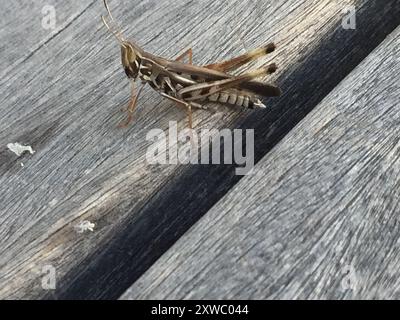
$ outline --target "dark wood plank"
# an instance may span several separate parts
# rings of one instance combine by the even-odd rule
[[[83,298],[116,297],[137,278],[238,180],[231,166],[153,166],[147,163],[144,155],[150,143],[145,140],[147,132],[154,128],[168,129],[169,120],[179,120],[180,129],[186,125],[186,114],[148,89],[142,97],[135,124],[126,130],[117,129],[116,124],[125,117],[118,110],[128,101],[128,83],[119,64],[119,50],[113,38],[106,32],[99,19],[104,10],[100,1],[82,1],[78,6],[54,1],[60,22],[56,33],[43,32],[37,12],[48,1],[37,1],[33,8],[24,1],[9,3],[9,10],[0,14],[9,16],[3,21],[13,21],[13,14],[22,17],[23,23],[12,22],[13,26],[0,34],[7,63],[0,81],[1,94],[0,139],[0,182],[2,198],[0,205],[0,297],[34,298],[48,296],[58,298],[79,297]],[[163,2],[153,0],[139,3],[125,1],[111,6],[128,36],[134,36],[146,48],[157,54],[173,57],[184,48],[193,46],[196,63],[205,64],[243,52],[239,34],[240,30],[246,47],[252,49],[273,40],[281,47],[272,58],[281,68],[272,79],[280,83],[286,92],[282,99],[267,102],[273,111],[247,112],[224,107],[215,112],[199,111],[194,115],[197,128],[232,126],[245,120],[248,126],[256,128],[257,158],[265,154],[397,25],[400,18],[397,1],[313,1],[230,1],[214,2],[173,1]],[[343,30],[341,23],[343,6],[358,3],[358,26],[356,30]],[[54,265],[57,271],[57,286],[55,291],[46,291],[41,288],[42,267],[46,265]],[[30,145],[37,152],[18,158],[5,147],[14,142]],[[95,223],[95,231],[79,234],[75,227],[85,220]],[[35,40],[30,43],[23,41],[28,37]],[[257,65],[265,64],[268,60],[260,60]],[[5,48],[11,42],[14,48]]]
[[[256,166],[254,175],[245,177],[143,275],[121,298],[126,299],[294,299],[331,299],[358,298],[399,299],[400,290],[399,270],[400,264],[400,232],[399,221],[400,199],[400,117],[398,104],[400,100],[400,27],[378,48],[266,156]]]

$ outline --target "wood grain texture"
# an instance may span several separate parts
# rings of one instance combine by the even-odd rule
[[[166,253],[123,295],[122,299],[230,299],[266,298],[281,299],[328,298],[332,299],[355,298],[400,298],[399,270],[400,266],[400,116],[399,110],[400,92],[400,27],[394,33],[357,68],[266,156],[255,166],[255,175],[245,177]]]
[[[33,6],[22,0],[7,3],[7,9],[1,12],[5,27],[0,34],[0,50],[5,58],[1,60],[0,101],[0,195],[0,298],[74,297],[89,298],[116,297],[137,278],[238,180],[231,167],[152,166],[145,161],[145,152],[150,144],[144,138],[151,128],[167,129],[170,120],[179,120],[179,128],[186,126],[185,114],[150,90],[142,96],[135,124],[126,130],[117,129],[116,124],[125,117],[118,111],[128,100],[128,83],[119,64],[119,50],[115,42],[102,25],[99,18],[104,9],[100,1],[82,1],[77,5],[59,1],[36,1]],[[257,139],[262,141],[256,151],[259,159],[302,118],[397,25],[400,17],[395,1],[380,2],[351,0],[345,1],[167,1],[148,0],[140,2],[126,1],[112,4],[114,14],[129,37],[133,36],[150,52],[174,58],[184,47],[193,46],[196,63],[203,65],[244,52],[243,46],[252,49],[274,40],[281,48],[271,57],[281,68],[272,79],[282,85],[287,95],[278,101],[271,101],[272,111],[251,113],[246,111],[223,107],[214,112],[199,111],[194,115],[197,128],[233,126],[244,121],[256,130]],[[57,28],[52,33],[42,29],[40,9],[46,4],[54,4],[57,12]],[[345,32],[341,27],[342,8],[355,4],[358,9],[358,29]],[[41,288],[42,267],[51,264],[57,269],[57,290],[48,292]],[[18,158],[5,147],[14,141],[32,146],[36,153]],[[83,220],[93,221],[96,225],[94,233],[77,234],[74,227]],[[256,65],[266,64],[267,60],[261,60]]]

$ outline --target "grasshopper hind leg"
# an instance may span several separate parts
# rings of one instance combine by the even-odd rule
[[[201,105],[197,103],[191,102],[189,103],[169,95],[165,93],[161,93],[162,96],[174,102],[175,102],[176,105],[180,107],[185,107],[187,111],[189,127],[191,129],[193,129],[193,123],[192,108],[196,108],[203,109],[205,108]]]
[[[275,51],[276,47],[274,43],[270,43],[262,47],[254,50],[253,50],[232,59],[216,63],[203,66],[206,68],[215,70],[223,72],[227,72],[235,70],[240,67],[247,63],[251,62],[262,57]]]
[[[192,48],[190,48],[188,49],[176,58],[175,61],[183,61],[183,59],[187,56],[189,60],[189,64],[193,65],[193,52]]]

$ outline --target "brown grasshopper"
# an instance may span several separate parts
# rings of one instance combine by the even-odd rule
[[[202,103],[209,101],[251,108],[259,107],[265,108],[264,104],[259,100],[258,96],[269,97],[279,96],[282,92],[278,87],[252,80],[259,77],[274,73],[278,67],[274,63],[262,68],[235,76],[227,73],[238,68],[246,63],[250,62],[274,51],[276,46],[272,43],[227,61],[199,67],[192,64],[192,49],[190,48],[174,60],[171,60],[156,56],[145,51],[133,42],[125,41],[121,30],[115,22],[108,5],[107,0],[103,0],[110,20],[102,16],[103,22],[107,28],[117,39],[121,47],[121,60],[126,74],[132,83],[131,92],[131,98],[127,109],[128,115],[127,122],[122,126],[127,126],[132,120],[137,101],[145,85],[148,84],[164,97],[187,109],[189,125],[192,129],[192,108],[207,109]],[[136,94],[135,83],[138,77],[142,83],[138,92]],[[187,56],[190,64],[180,62]]]

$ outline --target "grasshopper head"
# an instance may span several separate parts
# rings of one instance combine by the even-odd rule
[[[122,30],[115,22],[108,5],[107,0],[103,0],[106,9],[108,13],[108,19],[104,16],[102,16],[102,20],[107,29],[113,34],[119,43],[121,47],[121,59],[125,72],[129,78],[136,79],[138,75],[139,71],[140,64],[139,51],[140,49],[132,43],[125,40],[122,34]]]
[[[136,79],[138,75],[139,69],[139,63],[138,54],[134,47],[130,42],[126,41],[125,41],[121,43],[121,61],[124,68],[126,74],[129,78]]]

